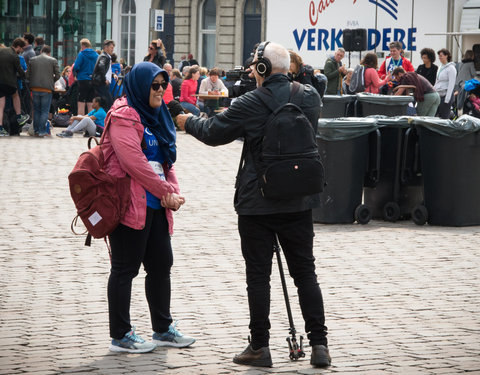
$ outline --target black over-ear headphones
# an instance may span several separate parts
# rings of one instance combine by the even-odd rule
[[[259,75],[264,78],[269,76],[272,70],[272,66],[270,61],[269,59],[264,57],[264,51],[266,47],[270,42],[266,41],[268,42],[262,42],[257,48],[257,60],[255,66],[256,66],[256,70]]]

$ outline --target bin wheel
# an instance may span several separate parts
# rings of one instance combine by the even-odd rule
[[[360,224],[366,224],[370,221],[372,216],[370,210],[368,206],[364,204],[361,204],[355,208],[355,220]]]
[[[427,222],[428,218],[428,212],[425,206],[421,205],[414,207],[411,214],[413,222],[418,225],[423,225]]]
[[[384,206],[383,211],[384,220],[393,222],[397,221],[400,217],[400,209],[399,205],[395,202],[389,202]]]

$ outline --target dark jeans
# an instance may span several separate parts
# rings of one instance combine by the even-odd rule
[[[309,210],[304,212],[264,215],[239,215],[238,224],[241,241],[242,251],[246,264],[247,289],[250,312],[250,327],[252,342],[254,349],[268,345],[270,324],[269,318],[270,306],[270,278],[272,267],[273,247],[274,235],[277,234],[290,274],[293,278],[298,291],[300,305],[305,323],[305,328],[311,345],[327,345],[327,329],[325,322],[323,300],[315,271],[313,251],[313,231],[312,212]]]
[[[95,86],[96,94],[98,96],[102,97],[102,98],[104,102],[102,106],[107,113],[109,109],[110,109],[113,103],[113,100],[110,91],[110,86],[106,84],[104,84],[99,86]]]
[[[453,104],[455,96],[452,93],[452,96],[449,102],[450,103],[445,103],[445,96],[440,96],[440,103],[437,110],[437,116],[443,119],[448,119],[450,118],[451,108]]]
[[[166,332],[172,321],[170,310],[170,298],[171,294],[170,271],[173,261],[173,256],[167,222],[164,209],[154,210],[147,207],[147,216],[144,230],[136,230],[121,224],[115,230],[109,237],[112,251],[111,270],[108,285],[108,293],[110,336],[116,339],[121,339],[131,328],[129,311],[130,307],[132,281],[137,275],[142,262],[146,271],[145,286],[146,296],[149,307],[152,325],[152,329],[156,332]]]

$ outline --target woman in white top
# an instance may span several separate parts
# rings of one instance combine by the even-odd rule
[[[446,49],[442,49],[437,52],[442,65],[438,69],[436,82],[434,87],[440,96],[440,103],[437,112],[437,116],[443,119],[448,119],[450,116],[450,111],[455,97],[454,94],[454,90],[457,72],[454,63],[451,61],[452,57],[450,52]]]

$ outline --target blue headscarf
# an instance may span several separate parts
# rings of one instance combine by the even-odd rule
[[[135,64],[131,71],[126,75],[124,85],[128,104],[136,110],[140,117],[142,124],[150,130],[157,139],[168,166],[171,167],[176,159],[176,129],[165,102],[158,108],[154,108],[150,107],[149,102],[151,85],[156,76],[162,74],[167,83],[169,80],[168,73],[154,64],[149,62],[143,62]]]

